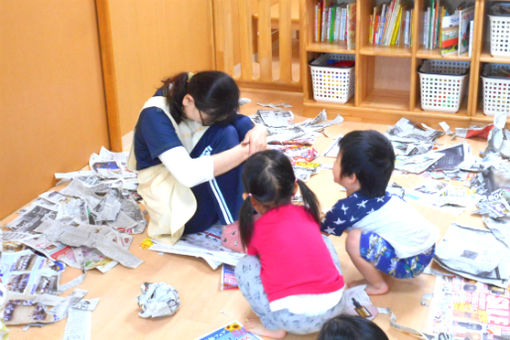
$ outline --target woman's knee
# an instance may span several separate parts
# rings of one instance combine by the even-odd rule
[[[226,150],[238,145],[241,141],[239,134],[237,130],[233,125],[230,124],[225,126],[219,127],[216,132],[213,144],[215,144],[213,152],[215,154],[214,150],[220,151]]]

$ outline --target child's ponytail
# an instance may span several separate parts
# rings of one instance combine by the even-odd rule
[[[253,233],[253,211],[254,209],[251,203],[251,199],[250,195],[247,195],[240,209],[239,226],[241,241],[244,248],[247,249]]]
[[[316,196],[312,190],[302,181],[298,179],[295,180],[298,184],[305,206],[312,215],[314,219],[319,225],[321,224],[320,217],[319,205],[318,200]]]

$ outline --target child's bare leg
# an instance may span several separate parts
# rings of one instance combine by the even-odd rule
[[[258,335],[264,336],[277,339],[280,339],[285,337],[287,332],[284,330],[272,330],[266,329],[258,318],[249,318],[244,321],[245,328],[249,331]]]
[[[346,249],[353,263],[367,281],[367,286],[365,290],[368,295],[381,295],[386,293],[389,291],[389,287],[382,274],[373,264],[361,257],[360,252],[360,245],[361,229],[353,229],[347,234],[346,245]]]

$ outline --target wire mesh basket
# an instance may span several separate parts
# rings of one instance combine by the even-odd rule
[[[426,60],[419,68],[421,99],[421,106],[423,110],[431,111],[455,113],[459,110],[464,94],[467,82],[470,62],[464,61],[432,60]]]
[[[349,60],[354,62],[354,55],[330,54],[324,54],[309,63],[311,71],[314,99],[317,101],[331,102],[344,104],[354,95],[354,65],[347,67],[334,66],[334,62],[345,61]]]
[[[505,57],[510,57],[510,16],[493,15],[489,15],[490,27],[490,53],[492,56]]]
[[[510,114],[510,65],[506,64],[485,64],[482,75],[483,89],[483,113],[490,116],[500,113]]]

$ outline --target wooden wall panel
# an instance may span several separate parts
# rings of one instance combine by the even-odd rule
[[[87,164],[90,153],[99,151],[101,145],[109,146],[108,140],[95,8],[93,1],[83,0],[33,0],[29,1],[1,0],[0,5],[0,71],[0,157],[2,164],[0,168],[0,219],[54,185],[53,172],[77,170]]]
[[[214,68],[214,48],[212,27],[212,9],[210,0],[145,0],[109,0],[113,48],[113,55],[117,86],[117,90],[121,135],[125,134],[132,130],[136,121],[141,107],[160,85],[160,80],[181,71],[196,71]]]

